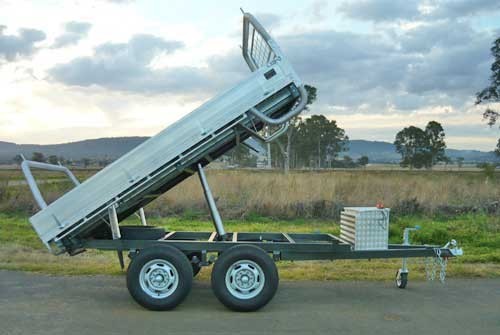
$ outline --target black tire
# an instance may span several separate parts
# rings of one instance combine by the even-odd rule
[[[399,269],[396,274],[395,282],[397,287],[401,289],[402,289],[406,288],[408,281],[408,273],[406,272],[402,272],[401,269]]]
[[[165,236],[166,233],[164,228],[152,226],[120,226],[121,238],[125,240],[157,240]]]
[[[133,259],[130,264],[127,273],[127,287],[131,295],[137,303],[146,308],[152,310],[167,310],[175,308],[178,305],[187,297],[192,285],[192,267],[184,253],[174,247],[168,246],[160,246],[141,250]],[[154,285],[165,285],[163,286],[156,286],[160,288],[156,291]],[[154,271],[159,272],[156,276]],[[173,278],[177,278],[176,282]]]
[[[250,245],[239,245],[230,248],[222,253],[216,262],[212,271],[211,282],[213,292],[220,302],[232,310],[248,312],[257,310],[264,306],[272,299],[276,292],[279,284],[279,276],[275,263],[265,251],[258,247]],[[240,290],[237,283],[254,287],[253,291],[245,292]],[[237,282],[236,278],[240,278]],[[244,283],[241,279],[245,279]]]
[[[195,255],[197,257],[200,262],[202,257],[201,253],[197,252],[193,253],[191,253],[187,255],[188,259],[190,262],[192,267],[193,273],[193,277],[197,277],[195,276],[200,272],[202,268],[199,264],[200,263],[193,263],[192,260]]]

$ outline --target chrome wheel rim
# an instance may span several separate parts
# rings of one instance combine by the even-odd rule
[[[241,260],[231,265],[226,273],[225,281],[228,291],[235,297],[239,299],[250,299],[256,297],[263,289],[265,281],[265,276],[261,267],[256,263],[250,260]]]
[[[168,261],[161,259],[154,259],[145,264],[140,271],[140,285],[143,291],[149,296],[156,299],[162,299],[171,295],[177,289],[179,282],[179,277],[177,269]]]

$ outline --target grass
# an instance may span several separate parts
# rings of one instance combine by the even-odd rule
[[[350,171],[295,171],[286,176],[278,171],[208,170],[208,178],[228,231],[246,231],[325,232],[337,234],[339,230],[337,223],[339,210],[344,206],[372,206],[379,201],[392,208],[391,216],[390,241],[400,243],[404,227],[419,225],[423,228],[411,236],[415,243],[442,244],[454,237],[465,248],[465,255],[450,262],[450,275],[470,277],[499,277],[500,271],[500,178],[498,173],[492,177],[473,171],[389,171],[356,170]],[[0,170],[0,268],[34,271],[55,274],[121,274],[115,253],[92,250],[74,257],[49,255],[26,219],[37,209],[26,185],[7,186],[7,182],[22,179],[20,170]],[[162,196],[145,208],[150,224],[163,226],[170,230],[212,231],[213,227],[207,216],[205,201],[197,177],[191,177]],[[280,277],[288,280],[391,279],[399,265],[399,260],[356,261],[279,262]],[[61,174],[39,172],[38,177],[48,182],[39,186],[49,203],[71,187],[70,183],[60,183]],[[422,264],[413,264],[412,278],[422,278],[424,272]],[[97,171],[77,169],[76,174],[82,181]],[[203,279],[209,278],[210,269],[204,269],[199,276]]]
[[[66,178],[66,175],[60,172],[47,171],[34,169],[32,171],[33,176],[37,179],[42,179],[46,180],[51,179],[62,179]],[[0,181],[5,180],[9,180],[13,181],[20,180],[24,180],[24,176],[19,169],[0,169]],[[96,169],[86,169],[81,168],[77,169],[72,169],[72,171],[76,177],[82,180],[86,179],[94,174],[99,171]]]
[[[279,171],[219,170],[208,170],[208,177],[213,192],[218,199],[217,203],[223,217],[237,219],[246,218],[256,213],[262,216],[269,216],[283,219],[308,218],[322,218],[337,219],[340,207],[348,206],[372,206],[379,202],[403,214],[423,213],[429,215],[435,215],[441,212],[470,211],[486,208],[500,199],[500,172],[489,178],[480,172],[464,171],[380,171],[362,170],[340,171],[295,171],[286,176]],[[163,217],[193,212],[206,212],[206,206],[198,179],[194,176],[175,187],[152,203],[147,208],[149,216]],[[6,186],[6,181],[21,179],[20,171],[8,170],[0,171],[0,211],[20,211],[32,212],[36,207],[26,185]],[[49,202],[57,198],[71,187],[70,183],[60,183],[61,175],[39,172],[48,183],[41,185],[42,193],[46,195]],[[96,171],[89,170],[76,170],[78,176],[82,181]]]
[[[392,219],[389,239],[394,243],[400,243],[403,227],[419,225],[423,228],[412,236],[415,243],[421,242],[442,244],[453,237],[460,242],[465,251],[465,256],[450,261],[448,274],[452,277],[500,277],[500,218],[483,214],[471,214],[448,218],[434,218],[411,216]],[[0,269],[32,271],[53,274],[73,275],[88,274],[107,274],[116,275],[124,273],[119,268],[115,253],[90,250],[82,254],[72,257],[64,255],[56,256],[49,254],[29,225],[26,217],[12,214],[0,214]],[[392,279],[396,270],[400,265],[400,260],[342,261],[279,262],[280,277],[285,280],[385,280]],[[323,232],[338,234],[339,226],[331,221],[317,220],[277,220],[255,216],[245,220],[229,220],[225,223],[228,231],[249,231]],[[182,217],[175,217],[149,220],[150,224],[164,227],[169,230],[213,231],[213,227],[210,221],[195,219],[190,212]],[[424,267],[420,260],[410,260],[411,279],[423,279],[425,274]],[[202,280],[208,280],[210,276],[210,268],[204,268],[198,277]]]

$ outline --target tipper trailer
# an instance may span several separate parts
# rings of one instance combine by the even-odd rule
[[[127,272],[127,287],[133,298],[144,307],[154,310],[169,310],[180,304],[190,291],[192,279],[202,267],[214,263],[211,280],[213,290],[218,299],[229,308],[241,311],[256,310],[270,302],[277,289],[279,280],[275,260],[313,260],[403,258],[403,267],[397,271],[396,282],[399,288],[406,287],[408,272],[405,259],[412,257],[431,257],[446,265],[447,258],[461,254],[454,241],[443,246],[409,245],[409,229],[405,230],[405,242],[400,245],[387,244],[373,249],[356,248],[349,239],[321,233],[304,234],[279,232],[269,233],[227,232],[220,217],[203,168],[212,161],[241,143],[246,145],[250,136],[268,143],[287,131],[289,121],[303,110],[307,101],[307,93],[300,79],[274,40],[251,14],[243,12],[243,57],[253,73],[248,78],[231,89],[217,96],[123,156],[82,183],[66,167],[24,160],[22,166],[27,182],[41,210],[29,219],[39,237],[52,253],[75,255],[88,249],[117,250],[120,263],[124,267],[123,252],[127,252],[131,260]],[[196,172],[199,177],[215,228],[215,232],[166,231],[162,228],[147,226],[143,207]],[[50,204],[46,203],[31,172],[32,168],[64,172],[76,186]],[[142,226],[125,226],[118,223],[133,214],[140,216]],[[344,232],[348,237],[356,223],[350,222]]]

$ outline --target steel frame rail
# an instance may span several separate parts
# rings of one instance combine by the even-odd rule
[[[222,252],[236,245],[246,244],[255,245],[272,254],[275,260],[312,260],[361,259],[431,257],[436,257],[439,249],[440,257],[456,257],[450,249],[431,245],[408,245],[390,244],[388,249],[378,250],[353,250],[351,245],[341,241],[338,237],[331,234],[278,233],[249,233],[239,232],[227,233],[227,240],[216,240],[217,232],[174,232],[167,233],[161,240],[100,240],[94,239],[82,240],[80,247],[101,250],[134,251],[157,246],[171,245],[186,253],[193,252],[201,252],[205,254],[211,252]]]

